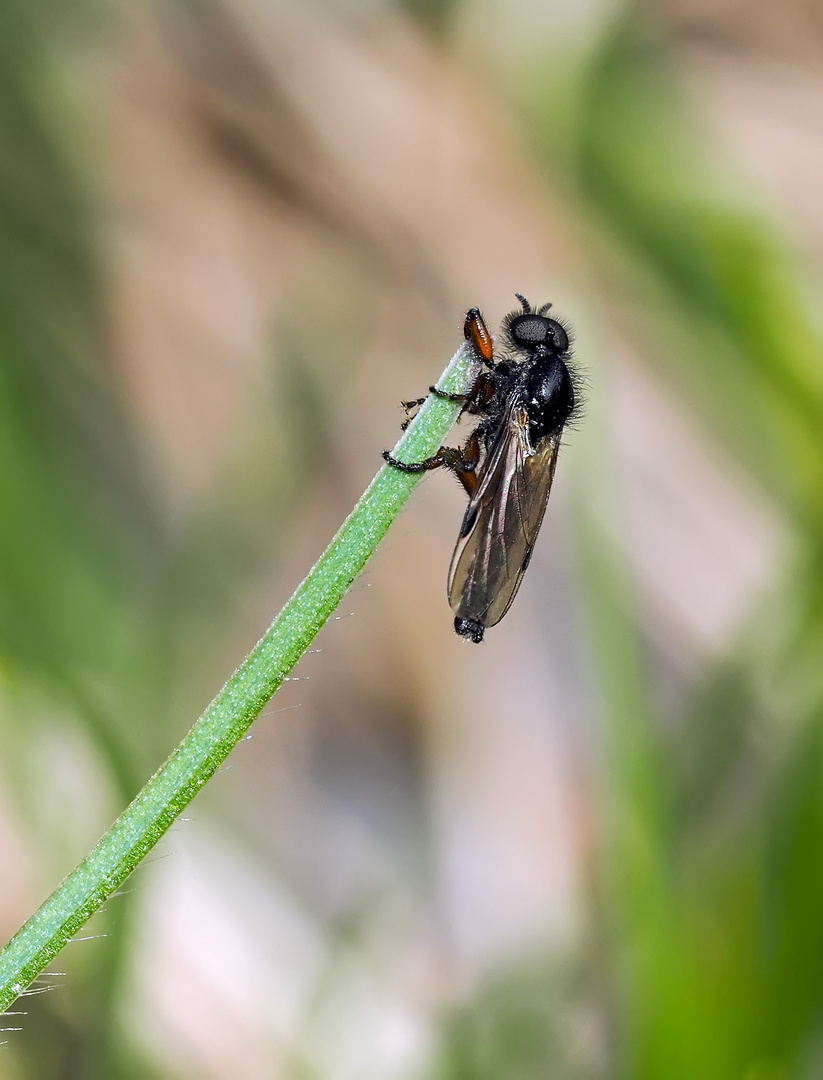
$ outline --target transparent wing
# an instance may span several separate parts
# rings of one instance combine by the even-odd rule
[[[513,601],[529,561],[545,511],[555,469],[560,433],[544,438],[533,450],[529,445],[526,409],[516,403],[506,414],[496,438],[481,468],[476,489],[468,505],[450,567],[448,583],[449,602],[456,616],[491,626],[500,621]]]

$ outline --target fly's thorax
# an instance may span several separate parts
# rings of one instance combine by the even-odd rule
[[[555,356],[547,355],[535,359],[529,375],[526,391],[526,404],[528,412],[531,442],[536,445],[539,440],[560,430],[574,411],[574,389],[569,371],[563,360]]]

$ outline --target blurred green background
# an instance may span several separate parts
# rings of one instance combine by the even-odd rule
[[[0,1054],[2,1080],[280,1080],[599,1080],[607,1078],[806,1080],[823,1076],[823,333],[818,299],[823,273],[823,22],[817,4],[557,2],[172,0],[128,6],[91,0],[5,0],[0,12],[0,930],[8,938],[88,848],[168,753],[316,558],[397,437],[400,399],[424,392],[460,341],[463,311],[477,304],[495,328],[519,291],[570,320],[589,390],[586,414],[568,438],[529,579],[507,619],[475,650],[453,636],[444,580],[464,498],[446,476],[427,478],[316,647],[167,840],[6,1018]]]

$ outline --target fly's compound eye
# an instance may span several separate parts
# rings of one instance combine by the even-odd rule
[[[551,319],[543,320],[549,324],[549,331],[553,339],[555,348],[558,353],[565,353],[569,348],[570,343],[568,334],[564,327],[558,321]]]
[[[525,314],[514,317],[509,324],[509,331],[514,344],[529,349],[546,344],[549,331],[549,325],[553,320],[533,314]]]
[[[547,317],[534,314],[527,314],[514,317],[509,324],[509,332],[515,345],[530,350],[543,346],[558,354],[565,352],[569,346],[568,334],[560,323]]]

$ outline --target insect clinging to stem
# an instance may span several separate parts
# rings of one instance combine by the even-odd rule
[[[506,316],[502,325],[502,358],[495,359],[493,341],[480,311],[474,307],[467,312],[463,330],[483,367],[466,395],[447,395],[431,386],[431,392],[463,402],[464,411],[480,418],[462,447],[441,447],[435,455],[420,462],[404,463],[383,452],[387,463],[410,473],[443,467],[456,473],[469,498],[448,574],[448,596],[457,633],[477,644],[483,640],[485,629],[498,623],[510,608],[529,563],[550,494],[563,429],[579,408],[579,383],[571,359],[569,330],[562,322],[546,315],[552,305],[548,303],[535,310],[521,294],[515,294],[522,307]],[[403,403],[407,411],[424,400]]]

